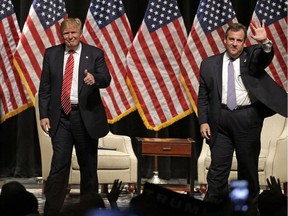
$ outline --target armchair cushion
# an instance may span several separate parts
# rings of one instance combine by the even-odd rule
[[[99,149],[98,152],[98,170],[103,170],[120,169],[118,170],[125,169],[129,169],[130,165],[130,162],[129,155],[126,153],[115,150],[105,150]],[[72,158],[72,169],[77,170],[81,169],[80,168],[78,163],[77,160],[75,149],[73,149]]]

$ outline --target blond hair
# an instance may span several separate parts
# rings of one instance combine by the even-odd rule
[[[70,18],[66,19],[62,22],[60,26],[60,31],[62,35],[65,28],[66,27],[72,25],[76,26],[80,31],[81,33],[82,31],[82,23],[80,19],[78,18]]]

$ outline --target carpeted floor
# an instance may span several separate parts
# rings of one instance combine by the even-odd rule
[[[24,185],[27,190],[35,195],[38,201],[39,209],[40,214],[43,214],[43,208],[45,201],[45,197],[43,193],[42,192],[42,180],[39,178],[4,178],[0,179],[0,187],[1,189],[2,185],[8,182],[13,181],[17,181]],[[136,194],[132,194],[128,192],[128,185],[124,185],[124,189],[122,193],[120,195],[117,202],[119,208],[123,210],[128,207],[130,202],[133,197],[137,196]],[[79,202],[79,185],[73,185],[72,184],[71,189],[69,196],[68,194],[65,200],[64,207]],[[173,179],[169,181],[169,183],[178,184],[183,184],[184,179]],[[105,204],[107,208],[111,208],[105,194],[101,194],[104,200]],[[201,195],[196,193],[195,197],[201,199]],[[143,179],[142,179],[143,184],[147,180]],[[185,193],[186,192],[180,191],[177,192],[181,193]]]

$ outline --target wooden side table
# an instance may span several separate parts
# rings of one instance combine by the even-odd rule
[[[190,138],[185,139],[171,138],[141,138],[137,137],[138,145],[138,154],[139,158],[138,163],[137,191],[138,194],[140,194],[141,188],[141,175],[140,171],[141,165],[141,156],[155,156],[155,169],[158,169],[157,160],[157,156],[161,156],[184,157],[189,157],[189,169],[187,175],[187,185],[181,185],[161,184],[161,185],[170,189],[175,190],[179,189],[187,192],[192,196],[194,195],[194,182],[195,178],[194,173],[192,169],[193,165],[193,144],[195,141]]]

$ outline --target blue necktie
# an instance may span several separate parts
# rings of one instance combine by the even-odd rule
[[[230,110],[234,110],[237,106],[236,97],[235,85],[234,72],[234,68],[233,63],[231,59],[229,59],[228,70],[228,78],[227,95],[227,106]]]

